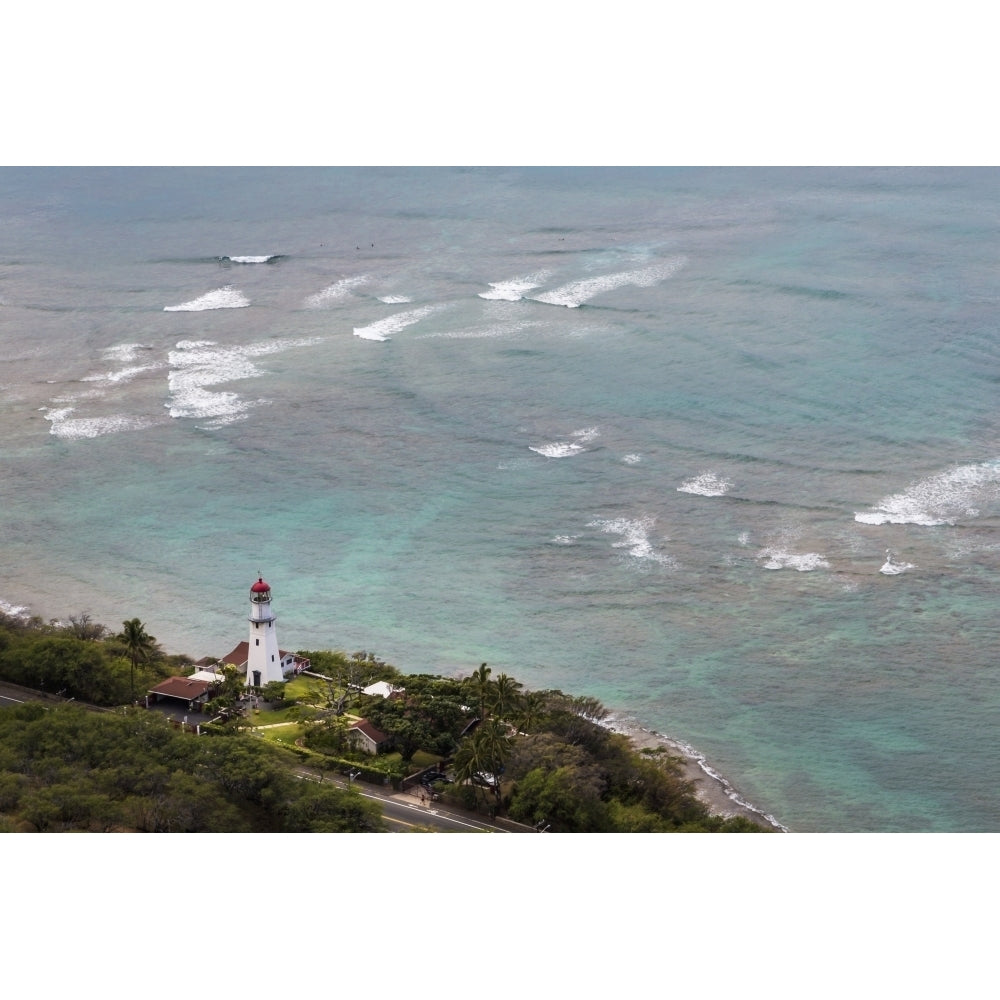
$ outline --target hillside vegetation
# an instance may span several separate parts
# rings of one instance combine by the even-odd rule
[[[296,759],[291,750],[254,738],[238,715],[203,738],[174,730],[162,716],[134,706],[148,688],[170,674],[189,673],[192,661],[187,656],[166,656],[136,618],[117,635],[81,616],[65,624],[0,617],[0,679],[113,711],[98,713],[73,704],[21,706],[0,710],[0,830],[290,831],[370,831],[384,828],[377,808],[351,790],[300,781],[291,772]],[[696,795],[680,759],[665,752],[638,753],[626,738],[602,725],[608,713],[598,701],[553,690],[531,692],[505,673],[494,677],[486,663],[466,678],[405,674],[367,652],[301,651],[327,680],[313,681],[309,709],[286,709],[282,717],[297,715],[298,750],[336,770],[364,763],[396,782],[431,761],[450,775],[435,782],[434,792],[446,802],[554,832],[742,832],[762,829],[746,819],[712,816]],[[367,758],[348,743],[348,715],[365,718],[391,740],[391,758]],[[365,696],[360,688],[381,679],[397,688],[391,697]],[[223,691],[215,704],[236,699]]]

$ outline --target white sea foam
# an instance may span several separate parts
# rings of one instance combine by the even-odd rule
[[[491,291],[478,293],[479,297],[489,300],[520,301],[523,297],[525,292],[538,287],[548,278],[550,272],[539,272],[539,273],[511,279],[506,281],[489,283]]]
[[[581,445],[575,443],[565,442],[556,442],[554,443],[537,446],[529,446],[529,449],[547,458],[560,458],[569,457],[585,450]]]
[[[15,605],[0,598],[0,612],[8,616],[26,620],[30,618],[30,609],[22,605]]]
[[[83,377],[80,381],[89,382],[102,382],[121,383],[128,382],[140,374],[160,368],[162,364],[151,364],[140,366],[134,366],[118,370],[95,374]]]
[[[829,563],[823,556],[817,553],[794,553],[777,546],[768,546],[758,552],[757,558],[766,560],[763,568],[770,570],[792,569],[802,572],[809,572],[819,569],[829,569]]]
[[[643,287],[650,287],[666,279],[678,271],[685,262],[683,256],[659,262],[643,268],[597,276],[572,282],[537,296],[532,296],[534,300],[544,303],[576,308],[598,295],[611,290],[628,285]]]
[[[1000,498],[1000,460],[956,467],[945,472],[914,483],[905,491],[887,497],[878,502],[871,511],[855,513],[855,521],[868,524],[913,524],[925,526],[953,525],[959,520],[979,517],[982,503],[996,503]]]
[[[366,274],[343,279],[306,298],[304,304],[306,308],[321,308],[331,303],[347,298],[353,289],[371,280]]]
[[[599,427],[589,427],[572,432],[571,437],[577,439],[573,441],[561,441],[535,446],[529,445],[529,449],[548,458],[557,458],[570,457],[586,450],[585,445],[599,436]]]
[[[138,375],[146,372],[155,370],[162,367],[162,362],[157,362],[141,365],[128,365],[127,363],[135,360],[140,351],[150,351],[144,345],[136,343],[125,343],[110,347],[104,350],[103,357],[107,360],[121,363],[127,366],[117,370],[91,374],[82,378],[82,382],[103,382],[120,383],[129,382]]]
[[[240,291],[230,285],[211,291],[196,299],[174,306],[165,306],[163,311],[202,311],[229,308],[242,308],[250,305],[249,299]]]
[[[677,490],[683,492],[710,497],[721,496],[725,495],[732,486],[731,482],[712,472],[703,472],[683,483]]]
[[[557,535],[551,540],[553,544],[564,545],[573,545],[579,536],[574,535]]]
[[[388,295],[384,296],[378,296],[378,300],[386,304],[404,304],[412,301],[410,298],[402,295]]]
[[[233,391],[218,391],[210,388],[217,385],[261,376],[265,373],[255,365],[252,359],[296,347],[316,343],[319,338],[301,338],[265,342],[237,347],[222,347],[209,341],[181,341],[168,357],[170,368],[168,376],[169,401],[165,404],[172,418],[185,418],[209,420],[209,427],[220,427],[244,418],[251,407],[266,404],[269,400],[246,401]]]
[[[425,306],[399,313],[364,327],[354,328],[353,333],[359,338],[377,341],[386,341],[390,339],[391,335],[417,322],[441,308],[434,306]]]
[[[419,339],[456,339],[463,340],[486,339],[514,336],[527,330],[542,325],[534,321],[527,320],[519,322],[501,323],[461,330],[444,330],[421,335]]]
[[[622,461],[626,464],[634,465],[641,462],[641,455],[634,453],[623,455]]]
[[[124,364],[134,360],[139,352],[148,349],[139,343],[123,343],[106,348],[103,352],[103,357],[109,361],[115,361]]]
[[[73,407],[49,409],[45,414],[45,418],[51,422],[50,434],[65,440],[94,438],[110,434],[144,429],[157,422],[149,417],[138,417],[121,414],[94,418],[75,418],[70,416],[74,411]]]
[[[916,568],[913,564],[904,562],[899,562],[895,560],[890,550],[886,550],[886,559],[880,570],[881,574],[889,576],[902,574],[908,570]]]
[[[636,559],[668,565],[674,565],[674,560],[668,555],[657,551],[650,539],[649,534],[655,524],[655,519],[650,517],[635,519],[622,518],[606,519],[599,519],[589,523],[587,527],[595,527],[606,533],[620,535],[623,540],[613,543],[614,548],[626,549],[629,556]]]
[[[107,394],[105,390],[96,388],[79,392],[64,396],[53,397],[51,403],[62,406],[69,405],[74,405],[83,400],[104,398]]]
[[[227,259],[234,263],[249,264],[253,264],[266,263],[278,255],[270,254],[272,255],[246,256],[228,256]]]

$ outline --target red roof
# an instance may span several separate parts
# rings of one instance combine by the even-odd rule
[[[249,645],[248,641],[243,641],[236,646],[230,653],[223,657],[222,662],[231,664],[238,667],[243,666],[247,663],[249,651]]]
[[[149,692],[168,697],[192,700],[204,694],[211,686],[211,682],[175,676],[168,678],[149,691]]]
[[[251,588],[251,593],[261,593],[269,591],[270,589],[269,585],[260,578],[258,578],[258,581],[253,584]]]
[[[361,719],[349,726],[349,731],[357,731],[362,733],[377,746],[387,741],[389,737],[375,727],[366,719]]]

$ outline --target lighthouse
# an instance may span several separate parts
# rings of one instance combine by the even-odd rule
[[[275,626],[276,618],[271,608],[271,593],[269,585],[261,577],[250,587],[249,644],[247,663],[246,684],[250,687],[260,687],[272,681],[284,681],[282,666],[282,656],[278,646]]]

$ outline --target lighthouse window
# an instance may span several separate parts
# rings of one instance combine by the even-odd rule
[[[259,638],[255,639],[255,645],[258,646],[259,646]]]

